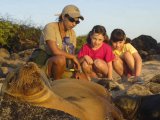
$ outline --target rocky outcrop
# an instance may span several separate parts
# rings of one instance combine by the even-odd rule
[[[27,60],[28,62],[28,60],[34,49],[30,49],[23,51],[22,51],[18,53],[12,53],[12,54],[7,51],[9,50],[2,48],[0,48],[0,78],[4,78],[7,74],[9,72],[18,67],[18,66],[24,64]]]
[[[28,103],[21,102],[16,100],[10,99],[6,97],[0,97],[0,120],[78,120],[78,118],[76,118],[62,111],[53,109],[50,109],[42,107],[34,106]]]
[[[137,49],[143,59],[149,60],[151,59],[150,56],[151,56],[153,60],[153,56],[152,55],[160,54],[160,47],[156,40],[150,36],[144,35],[142,35],[132,40],[132,42],[131,42],[133,46]]]

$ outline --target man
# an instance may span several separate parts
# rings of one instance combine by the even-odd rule
[[[80,10],[74,5],[68,5],[66,6],[65,6],[61,13],[59,17],[59,21],[57,22],[53,22],[46,25],[42,32],[42,35],[41,35],[39,47],[47,52],[48,55],[50,56],[46,62],[46,66],[45,69],[48,76],[48,77],[52,77],[55,79],[60,79],[62,76],[66,68],[66,61],[71,60],[74,64],[77,70],[80,70],[80,65],[76,57],[73,53],[74,49],[76,46],[76,37],[75,33],[73,29],[76,25],[80,23],[79,19],[84,20],[83,16],[80,14]],[[72,49],[71,47],[72,45]]]

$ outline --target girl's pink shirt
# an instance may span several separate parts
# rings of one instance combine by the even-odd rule
[[[95,50],[93,50],[89,44],[84,44],[78,54],[78,57],[79,59],[85,56],[86,55],[90,56],[93,60],[97,59],[101,59],[107,62],[113,61],[114,57],[115,57],[112,51],[112,49],[108,44],[104,43],[103,43],[101,47],[99,49]]]

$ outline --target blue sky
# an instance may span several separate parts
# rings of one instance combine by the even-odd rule
[[[56,20],[57,16],[55,16],[55,14],[60,13],[64,6],[68,5],[69,4],[73,4],[79,7],[80,10],[82,15],[84,16],[85,20],[80,23],[80,24],[76,26],[75,30],[77,34],[78,35],[82,35],[87,34],[91,30],[93,26],[99,24],[105,26],[106,29],[109,36],[110,36],[111,31],[115,29],[116,28],[120,28],[124,30],[128,37],[132,39],[139,36],[140,35],[144,34],[145,35],[149,35],[156,39],[159,43],[160,41],[160,0],[0,0],[1,7],[0,8],[0,17],[5,17],[10,16],[8,17],[18,21],[22,21],[27,23],[31,23],[38,26],[42,26],[42,27],[49,22],[57,21]]]

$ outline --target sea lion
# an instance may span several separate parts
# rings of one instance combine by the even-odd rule
[[[127,120],[160,120],[160,94],[155,94],[157,95],[140,96],[133,97],[131,96],[121,96],[114,99],[114,102],[116,105],[122,112],[124,116]]]
[[[54,81],[51,84],[45,75],[38,67],[35,63],[29,62],[8,75],[6,79],[6,83],[3,85],[3,89],[4,93],[8,94],[22,101],[30,103],[34,105],[41,106],[48,108],[55,109],[63,111],[83,120],[103,120],[107,119],[110,120],[114,119],[115,120],[122,120],[123,118],[121,112],[111,103],[109,99],[110,99],[109,93],[106,92],[105,88],[95,83],[87,82],[82,80],[70,79],[67,80],[65,79]]]

